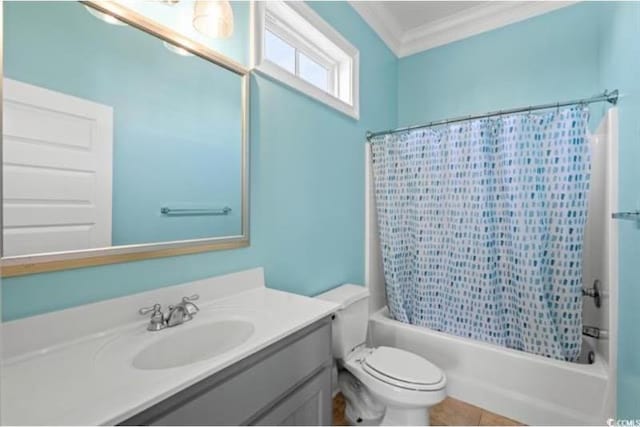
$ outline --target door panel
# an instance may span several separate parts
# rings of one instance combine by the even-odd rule
[[[113,111],[111,107],[10,79],[4,79],[3,150],[4,256],[12,256],[111,246],[112,194]]]

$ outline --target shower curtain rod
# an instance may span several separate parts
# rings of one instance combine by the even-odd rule
[[[367,131],[366,138],[370,143],[371,138],[378,136],[425,128],[452,123],[497,116],[508,114],[513,114],[561,107],[579,104],[588,104],[606,101],[613,105],[617,104],[620,92],[616,89],[611,92],[605,90],[602,94],[589,98],[531,106],[491,112],[482,114],[463,116],[431,122],[426,124],[416,125],[400,128],[375,132]]]

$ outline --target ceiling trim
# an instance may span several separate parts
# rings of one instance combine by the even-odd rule
[[[362,1],[354,0],[356,1],[349,1],[350,4],[365,21],[382,39],[385,43],[394,53],[397,57],[401,47],[401,41],[403,34],[403,30],[397,21],[385,11],[384,6],[376,2]]]
[[[401,25],[385,10],[384,4],[351,0],[350,3],[354,8],[398,57],[404,57],[514,23],[574,4],[577,1],[529,1],[485,3],[468,9],[441,19],[403,32]]]

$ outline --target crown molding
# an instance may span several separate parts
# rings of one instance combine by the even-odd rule
[[[485,3],[433,22],[405,31],[401,27],[385,10],[383,4],[358,1],[350,1],[351,5],[374,30],[398,57],[404,57],[495,29],[574,4],[578,1],[535,1],[501,2]]]
[[[349,3],[363,19],[378,35],[393,52],[397,57],[399,55],[403,33],[402,29],[398,22],[386,12],[384,6],[376,2],[350,0]]]
[[[398,56],[403,57],[446,44],[531,18],[576,3],[575,1],[532,1],[530,2],[498,2],[475,6],[467,10],[410,30],[404,33],[402,37]]]

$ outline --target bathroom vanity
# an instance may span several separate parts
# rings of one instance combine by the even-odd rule
[[[331,367],[332,359],[330,343],[331,339],[330,319],[325,318],[253,355],[197,383],[123,422],[126,425],[331,425]]]
[[[331,316],[338,306],[332,303],[265,288],[262,268],[198,281],[5,323],[3,330],[2,424],[19,425],[89,425],[112,424],[135,425],[331,425]],[[165,307],[193,294],[199,294],[199,311],[189,322],[157,331],[148,331],[149,315],[142,316],[137,313],[139,308],[157,303]]]

